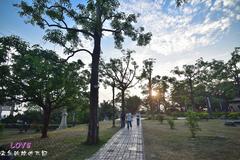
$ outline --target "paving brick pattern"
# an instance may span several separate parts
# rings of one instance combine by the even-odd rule
[[[140,126],[136,126],[136,120],[135,117],[132,123],[132,129],[130,128],[129,130],[126,128],[119,130],[102,148],[90,158],[88,159],[91,160],[144,160],[144,154],[143,139],[141,123],[140,122]]]

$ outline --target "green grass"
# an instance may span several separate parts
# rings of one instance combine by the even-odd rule
[[[103,144],[107,142],[108,139],[112,137],[112,135],[118,131],[120,127],[112,128],[111,126],[111,122],[101,122],[100,125],[100,143],[97,145],[85,145],[84,143],[86,139],[87,135],[87,125],[80,125],[75,127],[62,130],[58,130],[49,132],[49,138],[45,139],[39,138],[40,134],[35,133],[19,134],[15,131],[15,132],[10,130],[8,134],[4,133],[0,138],[0,144],[8,144],[12,142],[21,141],[32,142],[32,146],[31,150],[44,150],[48,151],[48,156],[44,159],[49,160],[80,160],[85,159],[89,157],[99,149]],[[43,157],[25,158],[27,157],[22,158],[18,157],[17,160],[32,160],[39,159],[43,160]]]
[[[224,122],[220,120],[216,120],[202,121],[199,124],[202,131],[197,132],[197,138],[194,139],[190,138],[191,136],[190,132],[186,125],[184,120],[175,120],[175,129],[171,130],[168,125],[166,120],[162,125],[157,121],[147,120],[143,122],[143,129],[146,159],[149,160],[240,160],[240,126],[236,127],[232,127],[224,126]]]

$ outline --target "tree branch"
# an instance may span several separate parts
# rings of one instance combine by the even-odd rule
[[[107,17],[103,19],[102,24],[107,20],[113,18],[121,18],[121,16],[119,15],[110,15],[112,16],[107,16]]]
[[[48,21],[44,19],[41,19],[45,22],[45,26],[46,25],[49,27],[56,27],[61,29],[70,30],[83,33],[84,34],[86,34],[92,37],[94,37],[94,35],[86,30],[82,29],[72,28],[70,28],[66,26],[64,27],[59,24],[52,24],[48,23]],[[64,26],[66,24],[65,22]]]
[[[133,81],[135,76],[136,76],[136,68],[135,68],[133,73],[132,76],[131,81],[130,78],[129,76],[129,80],[130,80],[127,85],[128,85],[128,88],[132,82]]]
[[[123,30],[122,29],[118,30],[115,30],[103,28],[102,31],[110,32],[115,33],[119,33]]]
[[[72,57],[78,52],[84,51],[88,53],[92,56],[92,54],[89,50],[85,49],[77,49],[79,50],[71,51],[73,53],[67,57],[64,61],[65,63],[67,61]]]
[[[129,67],[130,62],[130,58],[128,58],[127,65],[124,72],[123,76],[125,77],[126,74]]]
[[[128,88],[132,88],[133,87],[137,84],[139,83],[140,79],[138,79],[137,82],[132,85],[129,85]]]
[[[122,80],[118,77],[117,72],[113,72],[117,80],[117,81],[122,82]]]
[[[9,96],[11,99],[12,100],[23,103],[26,102],[30,102],[34,100],[32,99],[27,98],[23,99],[25,98],[20,99],[15,97],[16,96]]]
[[[87,19],[91,21],[95,21],[89,17],[80,16],[76,17],[73,13],[72,15],[72,12],[65,7],[60,5],[53,5],[46,8],[49,9],[49,10],[53,8],[59,8],[63,11],[67,11],[65,12],[68,13],[71,17],[75,19],[79,18],[83,19]]]

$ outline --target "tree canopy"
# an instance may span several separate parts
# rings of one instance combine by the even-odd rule
[[[21,40],[20,38],[12,36],[13,37],[0,37],[0,43],[4,53],[11,57],[11,62],[8,66],[12,73],[8,77],[8,82],[4,84],[6,84],[8,92],[7,95],[8,98],[18,102],[30,102],[42,108],[44,113],[44,126],[42,134],[43,138],[47,136],[47,127],[49,122],[49,118],[52,111],[58,108],[66,107],[72,107],[77,105],[82,101],[85,96],[87,88],[87,84],[89,75],[88,71],[82,69],[84,65],[80,60],[76,62],[68,63],[59,58],[56,53],[50,50],[45,50],[37,45],[29,46],[29,44]]]

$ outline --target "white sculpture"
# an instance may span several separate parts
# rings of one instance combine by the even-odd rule
[[[0,105],[0,120],[3,118],[2,115],[4,112],[5,111],[11,111],[12,106],[4,105]]]
[[[66,109],[63,109],[62,113],[62,117],[60,125],[59,124],[59,129],[63,129],[67,128],[67,116],[68,114]]]

